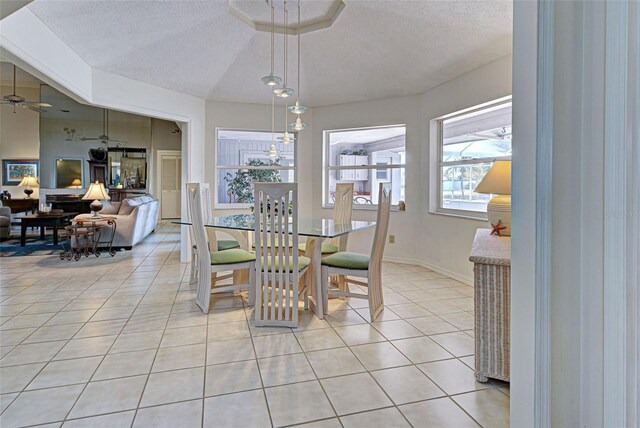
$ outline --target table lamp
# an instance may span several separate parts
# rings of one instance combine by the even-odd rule
[[[32,187],[38,187],[39,185],[37,178],[32,176],[25,176],[20,183],[19,186],[26,186],[26,189],[24,189],[24,193],[25,193],[27,198],[31,198],[31,193],[32,195],[33,191]]]
[[[96,180],[97,182],[91,183],[88,190],[82,198],[84,200],[94,200],[90,205],[93,215],[89,218],[95,219],[99,219],[103,217],[98,212],[102,210],[103,206],[99,200],[109,200],[110,196],[108,195],[106,190],[104,184]]]
[[[72,183],[71,181],[70,187],[74,188],[79,189],[82,187],[82,181],[78,178],[74,179],[73,179]]]
[[[490,200],[487,206],[487,212],[488,220],[498,235],[510,236],[511,202],[511,160],[496,160],[474,191],[478,193],[498,195]]]

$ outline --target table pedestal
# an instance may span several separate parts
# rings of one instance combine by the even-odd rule
[[[315,313],[318,318],[323,319],[325,311],[323,307],[322,288],[321,265],[321,249],[324,238],[314,237],[308,237],[306,243],[306,248],[305,255],[311,259],[311,263],[307,275],[309,275],[310,283],[310,290],[311,294],[310,299],[310,308]]]

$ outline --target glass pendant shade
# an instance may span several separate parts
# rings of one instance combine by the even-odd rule
[[[269,151],[269,155],[271,158],[275,158],[277,156],[277,152],[276,148],[274,144],[272,144]]]
[[[308,124],[304,122],[302,122],[300,117],[298,117],[295,122],[289,124],[289,129],[291,129],[297,131],[301,131],[307,128]]]
[[[307,105],[302,104],[298,101],[296,101],[295,105],[291,106],[288,107],[289,112],[295,114],[299,115],[305,113],[308,109]]]
[[[280,87],[282,88],[277,88],[273,90],[273,93],[278,97],[283,98],[287,98],[292,96],[296,93],[293,89],[285,87]]]
[[[281,84],[282,80],[280,77],[272,74],[262,77],[261,81],[266,85],[269,86],[276,86],[280,84]]]
[[[295,138],[294,136],[285,131],[282,137],[278,137],[278,140],[281,140],[283,144],[289,144],[293,142],[294,142]]]

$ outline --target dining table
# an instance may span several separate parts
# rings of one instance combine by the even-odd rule
[[[347,222],[336,222],[332,219],[311,217],[310,218],[298,217],[298,235],[307,237],[305,256],[311,258],[310,271],[311,286],[310,307],[318,318],[323,319],[328,309],[323,307],[323,302],[321,288],[322,281],[321,274],[321,248],[324,240],[343,236],[358,231],[364,230],[375,226],[376,222],[354,220]],[[246,232],[255,231],[255,220],[253,214],[231,214],[233,215],[215,216],[205,220],[205,227],[220,229],[221,231],[228,230],[236,230]],[[188,221],[175,221],[171,223],[189,226],[192,224]]]

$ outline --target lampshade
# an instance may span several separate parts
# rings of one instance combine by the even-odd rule
[[[278,140],[281,140],[283,144],[289,144],[293,142],[294,142],[295,138],[293,135],[288,133],[288,131],[285,131],[282,137],[278,137]]]
[[[19,186],[36,187],[40,186],[39,185],[37,178],[32,176],[25,176],[20,183]]]
[[[300,115],[301,114],[305,113],[308,109],[307,105],[302,104],[298,101],[296,101],[295,105],[291,106],[288,106],[288,111],[294,114]]]
[[[71,187],[80,188],[82,185],[82,181],[78,178],[75,179],[74,178],[70,185]]]
[[[271,86],[276,86],[280,84],[282,80],[279,76],[276,76],[272,74],[262,77],[261,81],[266,85]]]
[[[97,181],[95,183],[91,183],[88,190],[82,199],[87,200],[109,200],[110,198],[106,191],[104,184]]]
[[[479,184],[474,191],[477,193],[505,195],[511,195],[511,160],[497,160],[490,169]]]
[[[297,117],[296,121],[289,124],[289,129],[297,131],[301,131],[307,128],[308,126],[307,122],[302,122],[300,117]]]
[[[269,155],[272,159],[273,158],[277,157],[277,152],[276,148],[274,144],[272,144],[269,151]]]
[[[287,98],[292,96],[296,93],[293,89],[282,86],[284,87],[274,89],[273,92],[277,97],[283,98]]]

